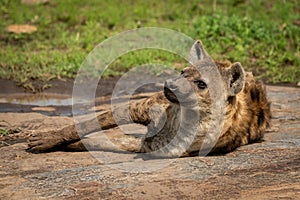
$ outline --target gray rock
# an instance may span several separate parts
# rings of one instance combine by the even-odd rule
[[[0,199],[112,199],[164,199],[186,199],[190,198],[199,199],[272,199],[280,198],[287,199],[299,199],[300,188],[300,88],[267,86],[268,96],[271,102],[272,117],[271,126],[267,131],[263,141],[241,147],[234,151],[225,155],[202,157],[191,157],[174,159],[150,160],[143,160],[134,156],[115,152],[96,152],[92,154],[88,152],[56,152],[40,154],[32,154],[25,151],[27,146],[24,142],[0,148]],[[31,123],[37,123],[35,127],[52,127],[63,119],[67,125],[72,118],[38,116],[43,120],[35,120]],[[12,123],[16,121],[28,121],[33,114],[12,113],[6,114],[0,113],[0,119],[4,118]],[[121,168],[139,167],[140,170],[144,166],[150,166],[156,170],[145,172],[137,171],[123,172]],[[27,137],[20,133],[18,137]],[[119,131],[117,128],[111,131]]]

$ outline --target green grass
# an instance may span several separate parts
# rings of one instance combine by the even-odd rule
[[[86,1],[78,0],[51,0],[48,4],[34,5],[24,5],[15,0],[0,0],[0,78],[12,79],[21,85],[34,91],[36,89],[32,82],[37,81],[41,82],[42,89],[48,87],[47,81],[56,78],[74,78],[81,64],[90,51],[98,44],[109,37],[126,30],[142,27],[147,27],[151,26],[168,28],[180,31],[195,39],[201,39],[212,57],[219,60],[227,59],[241,62],[246,70],[253,71],[256,76],[268,83],[280,83],[284,82],[295,83],[300,81],[300,0],[272,0],[268,1],[258,0],[216,0],[190,1],[186,0],[146,1],[135,1],[113,0],[109,1],[91,0]],[[184,67],[187,63],[177,56],[157,50],[143,50],[124,55],[114,62],[106,72],[105,76],[120,75],[134,66],[153,61],[172,66],[174,65]],[[31,24],[38,27],[38,31],[31,34],[15,34],[6,32],[5,27],[12,24]]]
[[[3,136],[5,136],[10,134],[13,132],[11,130],[6,128],[3,124],[11,126],[11,124],[4,120],[0,120],[0,137]]]
[[[0,136],[5,136],[10,134],[9,130],[4,128],[0,128]]]

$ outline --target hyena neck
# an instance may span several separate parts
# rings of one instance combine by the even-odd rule
[[[158,117],[153,121],[157,121],[161,122],[159,124],[151,123],[148,126],[148,131],[145,138],[144,138],[141,149],[142,152],[147,152],[160,151],[161,154],[161,151],[162,147],[166,146],[173,139],[176,134],[180,124],[178,123],[180,119],[180,106],[170,103],[169,105],[160,116],[156,116]]]
[[[229,98],[226,107],[226,116],[225,116],[223,128],[218,140],[211,153],[227,153],[240,146],[249,143],[249,137],[248,135],[250,130],[251,124],[252,119],[248,117],[250,111],[252,112],[249,107],[244,100],[244,94],[240,93],[239,95]]]
[[[192,107],[188,107],[180,106],[177,104],[170,103],[167,108],[164,116],[160,117],[159,121],[163,122],[161,127],[158,126],[154,127],[148,127],[148,132],[142,144],[141,152],[152,152],[155,156],[170,157],[178,157],[183,155],[187,152],[190,152],[194,142],[193,142],[197,137],[198,141],[201,136],[201,138],[206,134],[201,131],[205,125],[202,120],[203,120],[200,115],[199,108],[198,106]],[[205,122],[206,117],[204,117]]]

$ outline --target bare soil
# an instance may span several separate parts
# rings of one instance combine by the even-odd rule
[[[21,112],[19,104],[9,112],[3,112],[4,108],[12,107],[15,105],[0,103],[0,126],[10,130],[12,134],[0,137],[0,199],[250,199],[299,199],[300,191],[300,88],[276,86],[267,86],[269,99],[272,103],[272,118],[271,127],[267,130],[264,140],[260,142],[244,146],[229,154],[216,156],[153,160],[142,160],[119,152],[55,152],[39,154],[33,154],[26,151],[28,135],[34,132],[40,132],[56,129],[73,121],[71,115],[61,116],[60,112],[54,112],[60,106],[44,106],[41,113],[41,107],[33,106]],[[145,173],[135,171],[127,172],[120,170],[120,166],[131,165],[138,166],[162,165],[160,169]],[[97,110],[100,112],[110,107],[109,92],[113,87],[112,80],[107,87],[107,93],[99,94]],[[0,95],[8,96],[12,93],[23,93],[20,88],[13,89],[13,84],[7,82],[5,87],[1,90]],[[72,87],[67,84],[64,88],[59,85],[46,93],[54,92],[69,95]],[[108,131],[115,133],[122,130],[117,128]],[[139,98],[147,97],[150,93],[144,93]],[[101,160],[101,156],[109,159]],[[70,105],[64,109],[71,109]]]

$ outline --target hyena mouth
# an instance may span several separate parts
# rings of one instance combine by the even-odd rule
[[[165,84],[164,89],[164,93],[165,97],[171,102],[174,103],[179,103],[179,102],[176,96],[172,91],[173,90],[169,89]]]

